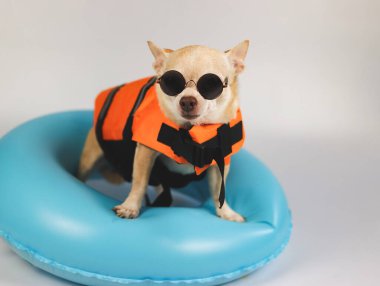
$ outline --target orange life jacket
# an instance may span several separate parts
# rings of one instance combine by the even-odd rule
[[[95,102],[94,121],[97,138],[102,148],[106,158],[126,180],[130,181],[133,167],[134,150],[137,142],[149,147],[165,155],[180,164],[187,163],[194,164],[195,175],[200,175],[211,165],[218,165],[224,175],[224,165],[230,164],[230,157],[242,147],[244,140],[244,132],[240,110],[237,111],[236,117],[227,124],[213,124],[193,126],[187,130],[182,128],[167,118],[160,108],[154,86],[156,81],[155,76],[138,80],[102,91],[97,97]],[[153,181],[160,184],[160,171],[151,172],[158,175]],[[222,205],[224,201],[224,183],[223,181],[220,200]],[[164,182],[168,187],[177,185],[170,182]],[[164,165],[160,164],[157,169],[163,169]]]

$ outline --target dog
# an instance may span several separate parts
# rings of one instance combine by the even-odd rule
[[[205,126],[215,124],[227,124],[236,117],[239,108],[238,89],[238,75],[243,71],[245,66],[244,62],[250,42],[246,40],[225,52],[199,45],[186,46],[177,50],[163,49],[152,42],[148,41],[149,48],[154,57],[153,67],[158,79],[155,88],[160,109],[167,118],[182,128],[188,130],[193,126]],[[170,158],[149,147],[137,142],[134,155],[131,191],[124,202],[113,209],[117,216],[124,218],[136,218],[139,214],[149,181],[150,174],[153,164],[158,160],[173,172],[186,175],[194,173],[194,167],[191,163],[179,164]],[[230,207],[226,201],[219,207],[221,186],[227,178],[230,167],[228,163],[221,172],[217,165],[208,166],[207,174],[211,195],[215,204],[216,215],[223,219],[236,222],[244,222],[245,218]],[[80,180],[85,181],[90,173],[97,165],[104,154],[97,137],[95,127],[92,127],[87,136],[80,159],[77,176]],[[120,174],[110,169],[103,169],[102,173],[107,180],[113,183],[120,183],[125,180]],[[156,189],[158,193],[163,192],[163,188],[160,184]],[[215,82],[211,89],[209,84]]]

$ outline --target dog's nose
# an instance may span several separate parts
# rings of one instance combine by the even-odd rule
[[[194,110],[195,109],[197,105],[197,101],[195,97],[191,96],[185,96],[181,98],[179,103],[182,110],[186,112],[190,112]]]

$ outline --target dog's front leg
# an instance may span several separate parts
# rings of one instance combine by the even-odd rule
[[[131,190],[126,200],[120,205],[115,206],[113,209],[118,216],[124,218],[136,218],[139,214],[143,198],[146,191],[152,167],[156,158],[158,154],[157,152],[141,144],[137,143],[134,160],[133,166],[132,183]]]
[[[214,203],[217,215],[222,218],[227,220],[239,222],[245,222],[244,218],[238,213],[231,209],[226,200],[221,208],[219,208],[220,203],[219,202],[219,197],[222,180],[222,177],[220,173],[219,168],[215,165],[209,167],[208,172],[208,180],[211,193]],[[226,165],[224,172],[224,179],[226,183],[227,176],[231,165]]]

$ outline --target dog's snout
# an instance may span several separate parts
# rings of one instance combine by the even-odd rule
[[[195,97],[191,96],[185,96],[181,98],[179,103],[182,110],[186,112],[190,112],[194,110],[196,108],[197,104],[197,99]]]

